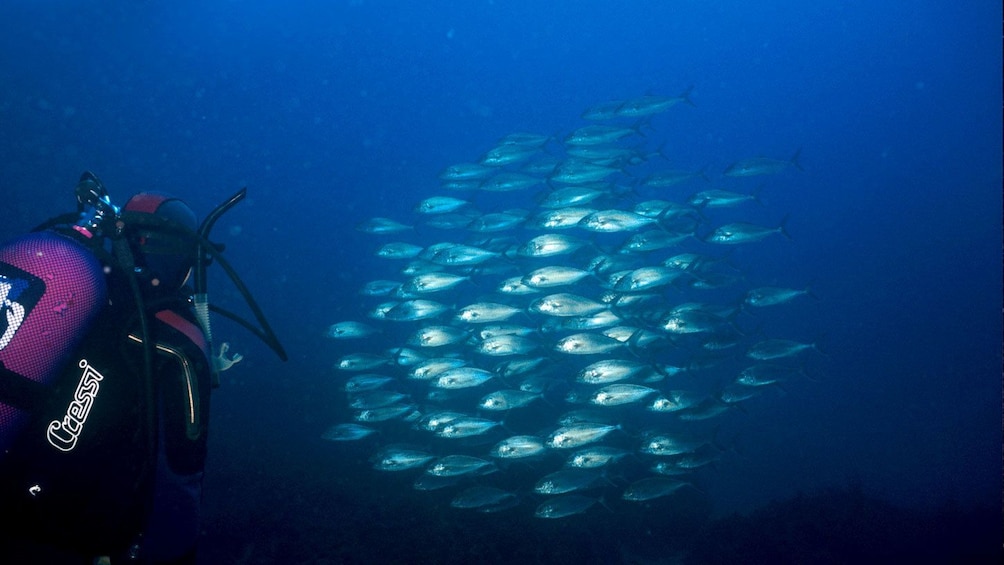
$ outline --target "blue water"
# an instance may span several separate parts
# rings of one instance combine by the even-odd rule
[[[759,398],[724,422],[743,449],[703,480],[696,513],[705,519],[749,512],[795,495],[858,484],[870,497],[907,509],[999,507],[1001,500],[1001,347],[1002,71],[999,3],[883,2],[363,2],[13,2],[0,17],[0,192],[5,200],[4,240],[74,206],[72,189],[81,170],[93,170],[120,201],[136,190],[172,191],[203,213],[244,185],[249,198],[219,223],[216,234],[291,354],[286,364],[241,329],[220,323],[216,332],[246,356],[215,393],[205,509],[204,558],[248,562],[328,562],[407,561],[409,556],[460,563],[465,555],[503,556],[491,539],[539,545],[505,550],[543,562],[631,555],[660,559],[673,520],[672,505],[639,508],[624,518],[598,511],[583,520],[552,524],[517,515],[458,516],[442,496],[410,490],[410,482],[372,472],[365,447],[337,445],[318,439],[325,427],[350,417],[332,364],[353,347],[322,337],[329,323],[359,317],[363,283],[390,273],[373,254],[381,240],[352,228],[373,215],[411,221],[417,200],[441,193],[437,176],[446,165],[476,160],[500,138],[517,130],[562,135],[584,124],[578,114],[596,103],[650,94],[677,95],[693,84],[693,107],[682,105],[652,120],[675,165],[717,173],[738,159],[762,155],[785,159],[801,147],[802,172],[791,169],[770,180],[760,221],[774,224],[787,214],[792,242],[772,241],[743,253],[744,264],[764,284],[810,285],[820,300],[771,319],[792,336],[818,342],[826,357],[814,360],[814,380],[791,383],[784,394]],[[213,282],[214,300],[241,309],[238,295],[220,275]]]

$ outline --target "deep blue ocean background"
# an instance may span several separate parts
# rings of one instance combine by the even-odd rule
[[[6,2],[0,12],[0,193],[4,201],[3,240],[74,207],[72,190],[81,171],[94,170],[119,202],[138,189],[167,191],[184,198],[202,214],[245,185],[249,198],[220,221],[215,234],[291,354],[286,364],[243,329],[220,322],[215,334],[245,356],[214,393],[201,560],[206,563],[565,562],[755,561],[764,546],[786,547],[772,562],[864,561],[895,555],[996,555],[1001,543],[1002,51],[1000,2],[728,1],[251,1]],[[820,300],[787,310],[778,321],[787,337],[816,342],[826,355],[813,360],[813,380],[797,381],[722,418],[722,429],[742,446],[743,457],[729,457],[701,478],[702,495],[591,512],[556,522],[533,519],[531,503],[512,513],[468,514],[449,507],[449,496],[411,490],[410,481],[371,470],[366,447],[320,440],[325,428],[350,417],[333,363],[358,345],[324,338],[329,323],[362,317],[360,286],[393,273],[373,252],[384,240],[353,228],[374,215],[412,222],[417,200],[442,193],[437,176],[446,165],[476,160],[500,138],[517,130],[562,135],[584,124],[579,113],[596,103],[650,94],[677,95],[691,85],[694,107],[682,105],[652,120],[677,165],[717,173],[738,159],[761,155],[785,159],[801,147],[801,166],[770,179],[757,220],[775,225],[784,215],[793,241],[771,240],[743,250],[742,263],[761,284],[810,285]],[[248,312],[226,278],[215,272],[211,298],[232,309]]]

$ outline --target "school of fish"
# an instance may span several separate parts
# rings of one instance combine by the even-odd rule
[[[789,335],[766,335],[760,330],[775,311],[795,316],[814,296],[807,286],[751,281],[731,253],[739,246],[790,246],[785,213],[774,224],[748,220],[766,216],[760,192],[772,177],[802,170],[797,150],[791,158],[748,157],[736,160],[719,174],[700,168],[677,168],[656,144],[667,113],[694,111],[689,89],[676,96],[646,96],[597,104],[581,114],[584,124],[561,137],[512,132],[476,159],[443,168],[438,193],[417,195],[411,218],[372,217],[357,228],[378,238],[373,252],[387,268],[361,285],[362,304],[357,318],[331,324],[325,335],[352,349],[338,356],[334,369],[352,420],[332,423],[321,437],[336,442],[364,442],[372,451],[371,467],[379,472],[408,474],[414,488],[449,498],[452,508],[489,513],[523,507],[545,520],[577,515],[618,498],[627,506],[698,488],[701,474],[718,466],[734,447],[717,432],[717,421],[752,398],[783,386],[784,381],[805,377],[805,357],[819,353],[815,343]]]

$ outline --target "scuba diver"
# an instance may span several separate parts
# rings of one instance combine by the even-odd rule
[[[243,189],[214,210],[201,224],[185,202],[164,194],[138,193],[120,207],[114,205],[99,178],[85,171],[76,188],[77,212],[51,219],[27,234],[0,245],[0,505],[13,523],[0,526],[0,561],[12,563],[195,563],[211,389],[218,386],[218,373],[240,360],[240,356],[228,357],[226,344],[214,350],[209,311],[225,315],[255,333],[285,361],[286,354],[249,292],[221,254],[222,246],[209,242],[209,232],[217,219],[245,196]],[[206,268],[211,263],[223,267],[258,320],[258,327],[208,302]]]

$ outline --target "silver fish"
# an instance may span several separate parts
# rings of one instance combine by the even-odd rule
[[[481,486],[474,486],[466,489],[455,496],[451,502],[451,507],[462,509],[471,509],[486,513],[499,511],[514,507],[520,500],[516,494],[495,487]]]
[[[380,332],[378,329],[360,322],[349,321],[335,323],[328,327],[325,336],[334,339],[356,339],[370,336]]]
[[[424,248],[418,245],[404,242],[392,242],[384,244],[376,253],[376,256],[389,259],[411,259],[416,257],[421,253]]]
[[[550,181],[558,183],[579,185],[587,183],[602,181],[614,174],[619,172],[619,169],[600,165],[587,161],[572,158],[560,163],[554,170],[549,177]]]
[[[408,344],[418,347],[439,347],[456,344],[465,340],[469,335],[467,331],[451,326],[440,326],[428,326],[418,329],[407,341]]]
[[[577,451],[571,454],[566,462],[566,466],[575,468],[586,469],[594,469],[603,467],[613,463],[627,456],[630,452],[623,449],[606,446],[592,446]]]
[[[658,391],[654,389],[640,385],[618,383],[605,386],[594,392],[590,399],[590,403],[601,406],[615,406],[637,402]]]
[[[745,194],[717,189],[713,189],[696,193],[688,199],[688,203],[698,208],[714,208],[731,207],[736,206],[748,201],[759,202],[756,194]]]
[[[519,313],[524,311],[520,308],[513,307],[504,304],[488,302],[480,302],[463,307],[456,313],[456,319],[468,323],[490,323],[504,321]]]
[[[757,360],[766,361],[790,357],[794,356],[806,351],[818,349],[815,343],[806,343],[783,339],[769,339],[757,343],[750,347],[746,354],[749,358]]]
[[[558,266],[549,266],[537,269],[529,273],[522,278],[522,282],[528,286],[537,289],[549,288],[559,286],[572,285],[593,274],[588,271],[572,267]]]
[[[808,288],[802,289],[795,289],[775,287],[760,287],[748,291],[744,301],[746,305],[757,307],[762,307],[783,304],[802,296],[813,296]]]
[[[620,425],[611,425],[584,422],[561,427],[550,434],[545,442],[547,446],[556,449],[569,449],[600,441],[607,435],[615,430],[620,429]]]
[[[432,383],[434,387],[445,389],[456,389],[476,387],[484,383],[494,377],[492,372],[482,369],[464,366],[448,369],[440,373],[436,379]]]
[[[774,234],[781,234],[787,239],[792,239],[785,228],[785,220],[782,220],[778,227],[773,228],[742,222],[731,223],[718,228],[705,238],[705,242],[730,245],[748,243],[760,241]]]
[[[431,319],[439,316],[448,310],[449,308],[441,303],[429,300],[415,299],[403,302],[395,306],[386,312],[384,319],[394,321],[411,321]]]
[[[577,250],[586,245],[586,241],[570,236],[559,234],[545,234],[533,238],[517,248],[516,253],[521,256],[542,258],[568,254],[572,253]]]
[[[511,172],[500,172],[482,181],[478,188],[481,190],[495,192],[506,192],[524,190],[537,186],[543,183],[542,179],[537,177],[521,173]]]
[[[395,378],[377,374],[363,374],[349,378],[344,385],[345,392],[352,394],[362,392],[376,390],[395,380]]]
[[[439,437],[448,438],[464,438],[482,435],[499,426],[500,422],[480,418],[468,417],[464,417],[452,421],[438,429],[436,433]]]
[[[387,296],[393,293],[401,284],[400,282],[387,280],[375,280],[365,284],[361,290],[360,293],[366,296]]]
[[[609,305],[571,293],[557,293],[546,296],[534,301],[529,307],[530,311],[540,314],[559,317],[569,317],[588,316],[608,309]]]
[[[557,342],[554,348],[557,351],[568,354],[579,355],[604,354],[624,346],[624,343],[612,338],[600,334],[588,333],[578,333],[563,338]]]
[[[622,495],[623,500],[639,502],[646,501],[669,495],[686,486],[691,486],[690,483],[666,477],[648,477],[634,482],[625,489]]]
[[[600,210],[582,218],[579,223],[579,227],[590,231],[604,233],[611,233],[629,231],[633,231],[655,223],[655,219],[627,211],[611,209]]]
[[[365,371],[389,364],[392,360],[386,356],[364,353],[348,354],[340,358],[336,366],[339,370],[348,371]]]
[[[481,180],[495,173],[497,169],[480,164],[468,163],[459,163],[445,168],[440,174],[439,179],[447,181],[458,181]]]
[[[359,422],[380,422],[405,418],[415,410],[415,406],[411,404],[393,404],[391,405],[378,408],[360,410],[355,416],[354,419]]]
[[[576,227],[583,218],[596,211],[596,209],[580,207],[558,207],[558,209],[546,211],[534,217],[531,223],[533,227],[544,229],[564,229]]]
[[[558,519],[573,515],[580,514],[586,511],[598,502],[597,499],[575,494],[569,494],[550,499],[540,504],[535,510],[535,517],[550,519]]]
[[[366,391],[354,395],[349,403],[350,408],[365,410],[372,410],[396,404],[404,400],[408,399],[408,395],[394,391],[377,391]]]
[[[380,217],[374,217],[358,225],[356,229],[363,232],[373,234],[382,234],[395,233],[412,230],[412,226],[403,224],[392,219]]]
[[[588,489],[596,485],[601,480],[601,475],[594,470],[581,468],[567,468],[550,473],[538,480],[534,487],[534,492],[539,494],[550,495],[563,494]]]
[[[760,157],[740,160],[728,166],[724,172],[724,176],[735,177],[747,177],[774,174],[778,173],[792,166],[801,171],[804,170],[799,161],[801,149],[800,147],[789,160],[782,160]]]
[[[504,411],[522,407],[527,405],[542,396],[537,393],[532,393],[519,390],[506,389],[493,392],[483,397],[477,406],[483,410],[496,411]]]
[[[403,284],[402,288],[405,292],[417,294],[425,294],[439,292],[451,289],[466,281],[470,280],[470,276],[465,276],[439,272],[432,272],[418,275],[410,279]]]
[[[694,86],[690,86],[678,96],[662,96],[648,95],[624,101],[616,110],[615,114],[619,117],[641,118],[647,117],[664,112],[680,103],[685,103],[692,106],[695,106],[694,102],[689,98]]]
[[[332,426],[323,433],[321,438],[330,441],[356,441],[374,434],[376,430],[370,427],[357,424],[347,423]]]
[[[422,214],[442,214],[459,210],[471,205],[469,201],[449,196],[432,196],[424,199],[417,204],[415,208],[416,212]]]
[[[450,477],[488,474],[497,471],[497,467],[490,461],[472,456],[462,455],[447,455],[432,462],[426,469],[426,473],[432,475],[442,477]]]
[[[499,357],[518,355],[525,355],[532,352],[539,346],[535,341],[522,336],[512,335],[499,335],[487,338],[479,342],[475,347],[475,351],[484,355]]]
[[[487,166],[500,167],[526,161],[541,153],[540,147],[531,144],[511,143],[503,143],[486,152],[481,159],[480,163]]]
[[[624,138],[638,133],[637,129],[616,126],[600,125],[590,125],[577,129],[567,136],[564,141],[567,145],[576,146],[599,145],[609,144]]]
[[[605,359],[591,364],[579,370],[576,381],[588,384],[608,384],[631,378],[635,378],[652,370],[650,366],[640,362],[616,359]]]
[[[499,442],[491,449],[491,456],[501,459],[517,459],[537,456],[543,453],[546,449],[543,441],[538,436],[524,435],[517,435],[505,439]]]
[[[458,358],[450,358],[434,358],[425,360],[413,366],[409,373],[409,378],[420,380],[428,380],[436,377],[440,374],[448,369],[462,367],[466,365],[466,361]]]
[[[544,197],[539,204],[540,208],[551,209],[566,209],[587,204],[608,194],[608,190],[591,186],[570,186],[553,190]]]
[[[419,467],[434,459],[433,455],[423,451],[392,447],[382,450],[375,455],[373,459],[373,465],[375,469],[385,471],[402,471]]]

